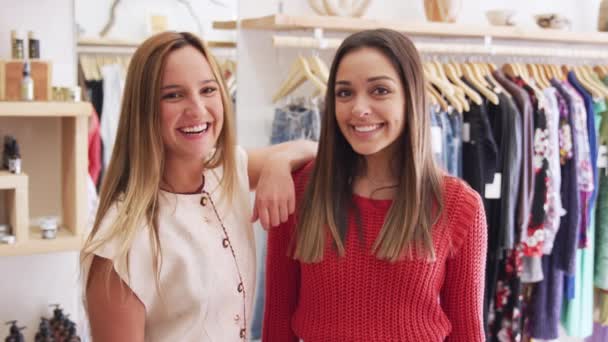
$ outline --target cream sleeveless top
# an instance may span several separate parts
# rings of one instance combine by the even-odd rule
[[[237,148],[238,186],[230,206],[220,199],[222,188],[218,186],[222,172],[221,168],[205,171],[205,182],[203,194],[178,194],[162,191],[159,198],[158,228],[162,254],[162,263],[160,275],[160,297],[156,287],[151,240],[147,226],[142,227],[137,234],[129,254],[129,273],[114,263],[114,269],[145,306],[146,314],[145,341],[203,341],[218,342],[241,341],[245,339],[251,316],[255,283],[255,246],[252,225],[250,221],[251,211],[249,185],[247,170],[247,156],[244,150]],[[102,237],[118,214],[116,204],[105,216],[96,237]],[[94,254],[110,260],[115,260],[116,243],[103,244]],[[86,282],[93,256],[84,261],[83,278]]]

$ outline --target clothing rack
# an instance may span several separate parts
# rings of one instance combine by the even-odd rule
[[[123,40],[110,39],[80,38],[77,44],[77,52],[80,54],[84,53],[93,54],[120,55],[132,55],[136,49],[140,44],[140,42]],[[210,41],[205,41],[208,47],[214,49],[225,49],[232,50],[236,48],[236,41],[212,40]]]
[[[572,46],[564,46],[560,47],[552,46],[523,46],[519,45],[493,42],[491,38],[487,37],[482,43],[426,42],[414,42],[417,48],[422,53],[437,54],[473,55],[496,56],[533,57],[581,59],[585,60],[608,59],[608,48],[588,47],[572,48]],[[273,47],[284,48],[335,49],[342,43],[342,39],[336,38],[328,38],[322,37],[322,33],[316,32],[314,37],[296,36],[272,35]]]

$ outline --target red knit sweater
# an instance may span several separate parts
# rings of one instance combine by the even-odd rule
[[[434,226],[432,235],[437,261],[410,260],[393,263],[376,259],[371,250],[391,204],[391,200],[374,200],[354,195],[353,202],[360,210],[363,229],[361,241],[358,236],[354,216],[349,217],[349,229],[345,244],[345,257],[338,257],[331,247],[327,248],[322,262],[313,264],[299,262],[288,256],[288,249],[295,227],[294,215],[282,226],[273,228],[269,233],[266,275],[265,313],[263,328],[263,342],[279,342],[298,341],[299,337],[306,342],[453,341],[471,342],[484,341],[483,312],[484,273],[487,244],[486,220],[481,200],[475,191],[456,178],[446,176],[444,182],[444,199],[445,209],[442,219]],[[297,196],[300,201],[312,168],[311,164],[294,174]],[[328,247],[334,242],[328,239]]]

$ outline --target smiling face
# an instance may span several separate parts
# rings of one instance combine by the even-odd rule
[[[343,57],[337,69],[335,87],[335,104],[336,120],[342,133],[355,152],[364,156],[374,155],[380,153],[390,153],[390,149],[393,144],[402,134],[405,123],[405,99],[403,87],[398,74],[391,62],[385,55],[375,48],[364,47],[350,52]]]
[[[191,46],[185,46],[170,53],[167,57],[161,83],[160,104],[162,138],[165,149],[165,158],[170,159],[179,159],[189,161],[202,159],[209,155],[215,146],[221,131],[222,131],[224,111],[219,85],[205,56],[198,50]]]

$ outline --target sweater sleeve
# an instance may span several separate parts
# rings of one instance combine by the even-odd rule
[[[294,215],[291,215],[288,221],[270,230],[268,234],[268,239],[266,265],[266,279],[263,336],[262,342],[287,342],[292,341],[297,342],[298,340],[291,327],[291,318],[296,309],[299,290],[299,262],[288,255],[292,232],[296,229]]]
[[[487,249],[487,227],[485,213],[480,197],[470,189],[463,190],[464,196],[457,202],[461,204],[456,212],[453,223],[453,244],[456,249],[453,255],[447,259],[445,280],[441,292],[441,305],[452,326],[452,331],[445,341],[450,342],[468,342],[485,341],[483,322],[483,307],[486,257]]]

